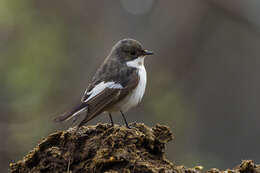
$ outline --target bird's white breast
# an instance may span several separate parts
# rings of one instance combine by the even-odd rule
[[[131,67],[137,68],[139,77],[139,82],[137,86],[125,99],[121,101],[120,105],[120,109],[125,112],[127,111],[138,104],[142,99],[143,96],[145,92],[147,77],[146,71],[144,65],[144,57],[140,57],[132,61],[127,62],[127,64],[130,68]]]
[[[113,112],[114,111],[116,112],[121,110],[124,112],[128,111],[130,109],[138,104],[141,100],[144,94],[146,86],[147,76],[146,71],[144,65],[144,57],[140,57],[132,61],[127,62],[127,66],[136,68],[138,70],[139,80],[137,87],[127,96],[122,100],[113,106],[111,107],[109,111]],[[123,88],[120,84],[113,82],[102,82],[97,85],[90,91],[87,91],[84,93],[90,96],[84,101],[86,102],[97,95],[101,92],[106,88],[119,88],[117,89]]]

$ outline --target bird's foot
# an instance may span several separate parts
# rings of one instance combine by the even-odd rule
[[[129,129],[131,129],[135,128],[135,126],[126,124],[125,127]]]
[[[109,125],[108,123],[108,128],[110,128],[114,127],[114,123],[110,123]]]
[[[137,122],[131,122],[130,124],[126,124],[125,126],[130,129],[136,128],[136,126]]]

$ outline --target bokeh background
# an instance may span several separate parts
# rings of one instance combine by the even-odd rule
[[[173,162],[191,167],[198,165],[203,165],[207,168],[213,167],[226,168],[239,164],[241,159],[252,159],[260,163],[260,114],[259,97],[260,81],[259,77],[260,69],[260,0],[254,0],[144,0],[98,1],[46,0],[42,1],[28,0],[19,1],[1,0],[0,5],[0,172],[7,172],[9,163],[20,159],[39,142],[42,138],[59,129],[65,129],[71,126],[71,122],[60,124],[55,124],[51,121],[55,116],[65,111],[80,99],[91,78],[114,44],[119,40],[127,37],[134,38],[142,42],[145,48],[153,50],[156,54],[146,59],[146,68],[148,72],[148,83],[146,93],[142,103],[139,107],[127,113],[128,122],[134,121],[143,122],[153,127],[156,123],[166,124],[172,128],[176,139],[167,145],[167,157]],[[95,124],[99,122],[109,122],[109,117],[103,114],[88,124]],[[124,124],[120,115],[114,115],[114,120],[120,124]]]

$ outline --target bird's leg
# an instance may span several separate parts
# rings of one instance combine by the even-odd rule
[[[114,125],[114,124],[111,113],[109,111],[109,116],[111,123],[111,127],[115,126]]]
[[[130,129],[130,128],[127,122],[123,112],[120,110],[120,112],[124,120],[126,127]]]

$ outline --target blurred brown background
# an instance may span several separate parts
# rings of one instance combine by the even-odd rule
[[[63,124],[54,124],[51,119],[71,107],[82,95],[96,69],[118,40],[128,37],[136,39],[143,43],[144,47],[154,51],[155,55],[146,59],[146,68],[148,72],[148,84],[145,96],[141,105],[137,108],[127,113],[127,118],[129,122],[133,121],[144,122],[148,125],[153,126],[158,123],[169,125],[177,138],[167,146],[168,157],[171,161],[191,167],[197,165],[225,168],[234,166],[239,163],[241,159],[252,159],[260,163],[260,117],[259,96],[260,35],[259,31],[260,23],[260,0],[166,0],[162,1],[150,0],[93,1],[49,0],[42,1],[26,0],[20,1],[0,0],[0,7],[0,150],[0,172],[7,172],[9,163],[18,160],[36,145],[43,137],[56,130],[70,128],[71,122]],[[109,117],[103,114],[88,124],[94,124],[98,122],[109,122]],[[120,116],[114,115],[114,119],[117,123],[124,124]]]

